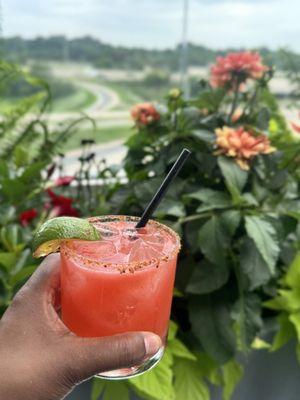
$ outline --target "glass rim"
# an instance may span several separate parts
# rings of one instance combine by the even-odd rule
[[[140,270],[154,266],[157,268],[161,263],[172,259],[179,253],[181,246],[180,236],[171,228],[157,221],[150,219],[147,223],[159,228],[171,236],[174,243],[171,250],[166,254],[164,254],[160,257],[156,257],[146,260],[136,261],[124,263],[98,261],[79,254],[68,246],[69,240],[64,241],[61,251],[68,256],[70,255],[81,261],[88,260],[97,266],[102,267],[108,272],[111,270],[119,270],[120,273],[128,272],[133,273]],[[90,223],[96,222],[126,221],[139,222],[140,217],[124,215],[107,215],[105,216],[99,216],[87,218]],[[80,267],[86,268],[86,265],[80,265]],[[141,230],[145,228],[137,228]]]

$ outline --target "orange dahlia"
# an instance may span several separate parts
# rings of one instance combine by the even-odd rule
[[[233,157],[238,165],[245,170],[249,170],[249,161],[259,154],[268,154],[274,152],[276,149],[270,145],[269,139],[263,134],[256,136],[253,133],[246,130],[242,127],[235,129],[225,126],[222,128],[215,129],[216,137],[216,144],[218,148],[216,154],[223,154],[229,157]]]

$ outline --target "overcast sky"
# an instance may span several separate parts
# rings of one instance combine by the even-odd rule
[[[47,36],[54,34],[63,34],[69,37],[76,37],[84,35],[91,35],[105,42],[130,46],[142,46],[150,48],[159,48],[172,47],[180,41],[183,0],[0,0],[2,8],[2,31],[4,36],[20,35],[26,37],[34,37],[38,35]],[[300,51],[300,0],[190,0],[189,27],[189,40],[195,43],[204,45],[214,48],[267,46],[275,48],[286,45],[293,49]]]

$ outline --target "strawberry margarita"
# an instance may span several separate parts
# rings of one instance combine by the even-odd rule
[[[134,217],[116,216],[106,216],[89,220],[100,233],[102,238],[98,241],[65,240],[61,246],[61,257],[62,263],[61,276],[62,318],[67,327],[77,335],[83,337],[102,337],[130,331],[149,331],[158,334],[162,339],[163,344],[166,343],[177,257],[180,246],[179,237],[170,228],[153,221],[149,221],[145,228],[135,229],[135,225],[139,219]],[[135,375],[145,371],[153,366],[161,357],[163,353],[163,347],[156,355],[142,365],[117,371],[112,371],[100,375],[109,379],[118,379]]]

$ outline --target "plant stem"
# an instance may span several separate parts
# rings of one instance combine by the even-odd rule
[[[233,115],[236,109],[238,100],[238,96],[239,92],[238,91],[239,87],[238,83],[238,79],[236,79],[236,85],[234,93],[233,101],[232,103],[231,110],[228,117],[228,123],[230,123]]]

